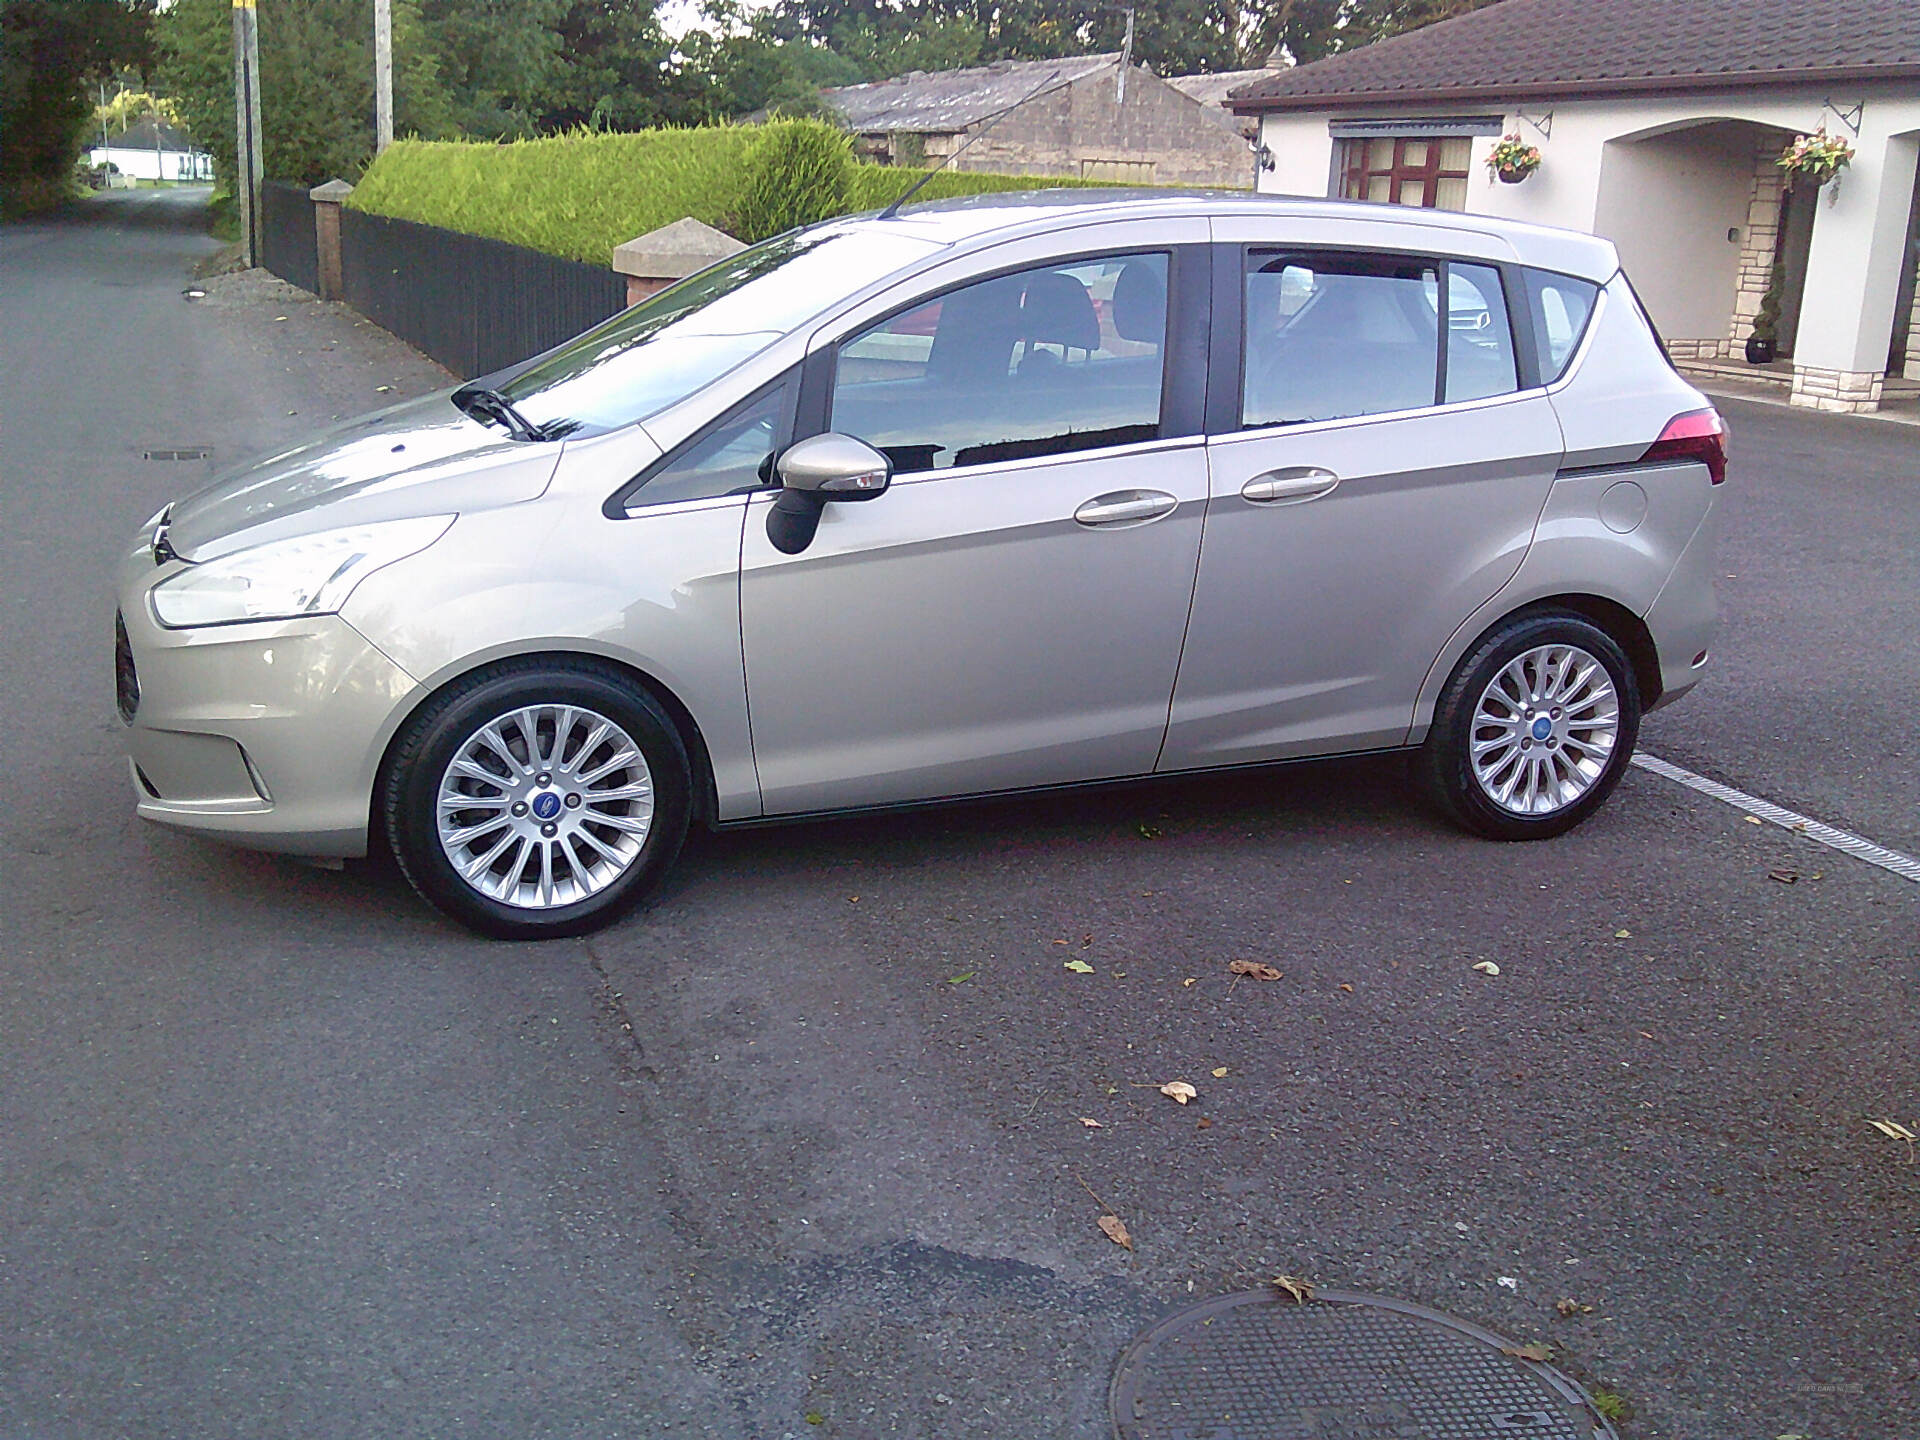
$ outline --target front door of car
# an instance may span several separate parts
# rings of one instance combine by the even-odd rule
[[[1204,372],[1205,250],[1167,247],[1026,266],[935,293],[853,331],[808,374],[825,388],[819,427],[859,437],[888,454],[896,472],[886,492],[858,503],[827,502],[814,538],[800,554],[783,554],[767,538],[768,495],[754,497],[742,545],[742,628],[755,759],[767,815],[1150,773],[1162,741],[1196,567],[1207,480],[1197,376]],[[1184,280],[1193,300],[1171,339],[1201,363],[1170,367],[1169,296]]]
[[[1502,271],[1493,265],[1417,258],[1222,245],[1217,252],[1215,376],[1242,374],[1237,392],[1210,397],[1210,497],[1195,601],[1161,769],[1173,770],[1404,744],[1422,680],[1455,629],[1517,573],[1562,456],[1562,436],[1546,393],[1530,383],[1530,357],[1517,351]]]

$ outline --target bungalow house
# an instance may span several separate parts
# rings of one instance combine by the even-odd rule
[[[1470,14],[1251,83],[1230,95],[1227,106],[1260,122],[1261,191],[1445,208],[1590,231],[1611,239],[1677,362],[1719,369],[1739,367],[1763,301],[1778,314],[1775,363],[1752,372],[1776,380],[1795,403],[1829,410],[1872,411],[1899,376],[1920,379],[1920,206],[1916,205],[1916,160],[1920,153],[1920,0],[1507,0]],[[1827,183],[1786,173],[1776,162],[1796,137],[1825,133],[1852,148],[1851,165]],[[1486,163],[1505,134],[1539,150],[1537,170],[1504,184]]]
[[[821,91],[865,159],[912,166],[938,161],[979,137],[954,164],[960,169],[1109,180],[1121,184],[1196,185],[1249,189],[1253,179],[1253,151],[1233,118],[1217,105],[1194,99],[1139,65],[1123,65],[1120,53],[1107,53],[1053,60],[1011,62],[909,76]]]
[[[93,166],[113,165],[119,174],[137,179],[160,180],[210,180],[213,174],[211,156],[204,151],[196,149],[184,132],[164,123],[157,124],[150,117],[136,122],[120,135],[108,137],[106,143],[93,145],[88,152],[88,163]]]

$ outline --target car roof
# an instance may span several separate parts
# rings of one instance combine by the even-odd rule
[[[1066,223],[1185,218],[1270,222],[1279,229],[1288,221],[1314,222],[1316,237],[1324,235],[1327,221],[1354,225],[1356,243],[1431,250],[1437,230],[1501,241],[1520,262],[1605,283],[1621,268],[1612,243],[1592,235],[1482,215],[1358,201],[1313,199],[1238,191],[1102,188],[1086,187],[991,193],[909,204],[890,216],[878,211],[859,217],[857,223],[903,227],[940,245],[963,245],[1045,231]]]

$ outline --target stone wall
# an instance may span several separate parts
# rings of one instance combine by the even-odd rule
[[[1914,298],[1910,318],[1906,358],[1903,368],[1904,378],[1911,380],[1920,380],[1920,254],[1916,254]],[[1916,194],[1916,205],[1920,205],[1920,194]]]
[[[1116,77],[1113,71],[1096,73],[1028,103],[1005,117],[955,163],[959,169],[1053,176],[1081,176],[1131,183],[1251,189],[1253,181],[1253,154],[1246,140],[1233,129],[1231,116],[1217,116],[1138,66],[1127,75],[1124,104],[1116,104]],[[930,159],[945,148],[931,135],[925,149]]]
[[[1736,292],[1723,356],[1740,355],[1771,282],[1783,217],[1786,178],[1776,162],[1786,142],[1780,133],[1763,130],[1754,142],[1753,188],[1742,239]]]

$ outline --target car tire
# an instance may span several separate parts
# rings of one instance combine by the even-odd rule
[[[1564,612],[1533,612],[1509,618],[1493,629],[1461,660],[1437,701],[1432,727],[1415,763],[1415,775],[1436,807],[1461,827],[1489,839],[1543,840],[1567,832],[1602,805],[1629,763],[1637,737],[1642,708],[1633,668],[1618,642],[1588,619]]]
[[[403,729],[384,768],[379,800],[391,851],[414,890],[448,916],[489,937],[524,940],[575,936],[603,927],[633,909],[657,884],[682,849],[691,815],[692,776],[685,743],[665,711],[638,687],[591,661],[562,658],[504,662],[464,678],[433,699]]]

